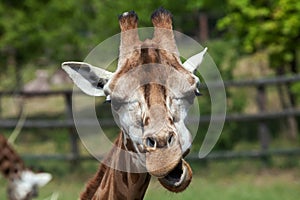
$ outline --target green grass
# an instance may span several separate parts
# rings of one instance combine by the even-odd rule
[[[166,191],[156,182],[152,182],[149,190],[145,199],[180,199],[191,200],[195,199],[208,200],[230,200],[234,199],[243,200],[280,200],[284,199],[295,200],[299,198],[300,193],[299,189],[300,185],[300,181],[295,179],[293,172],[283,171],[278,171],[273,174],[266,171],[255,173],[239,172],[229,175],[224,174],[218,177],[214,177],[213,172],[214,171],[208,170],[208,174],[203,176],[199,175],[195,176],[189,188],[185,192],[178,194],[174,194]]]
[[[211,162],[204,166],[199,166],[199,163],[192,164],[194,175],[192,182],[188,189],[182,193],[177,194],[171,193],[164,189],[154,177],[153,177],[145,197],[146,200],[158,199],[177,200],[192,200],[196,199],[207,200],[230,200],[234,199],[243,200],[295,200],[299,198],[300,194],[300,171],[299,167],[283,168],[277,167],[267,168],[261,163],[257,161],[229,161],[225,162]],[[54,191],[59,194],[59,200],[72,200],[77,199],[80,193],[83,189],[86,181],[93,175],[97,168],[97,163],[88,161],[75,170],[70,170],[70,165],[67,163],[61,163],[56,161],[46,162],[40,162],[35,163],[53,174],[54,178],[48,185],[41,189],[40,193],[39,200],[47,200]],[[4,199],[5,195],[5,187],[0,187],[0,199]],[[6,184],[2,177],[0,181],[1,186]]]

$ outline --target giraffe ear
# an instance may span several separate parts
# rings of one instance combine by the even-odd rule
[[[203,58],[207,50],[207,46],[204,50],[197,54],[193,56],[186,60],[183,64],[184,68],[193,73],[202,62],[203,60]]]
[[[71,62],[66,62],[62,63],[62,67],[68,74],[76,85],[84,92],[89,95],[94,96],[105,96],[105,94],[103,88],[106,83],[110,80],[113,74],[113,73],[110,72],[105,70],[91,65],[87,63],[81,62],[77,62],[69,61]]]

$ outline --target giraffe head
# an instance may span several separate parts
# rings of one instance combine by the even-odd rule
[[[119,17],[119,21],[121,30],[121,37],[119,57],[117,70],[113,73],[93,66],[87,63],[75,62],[66,62],[62,64],[63,69],[68,73],[77,86],[89,95],[98,96],[105,96],[112,102],[112,110],[116,121],[121,128],[124,135],[125,140],[129,139],[132,143],[136,152],[144,156],[146,169],[152,175],[158,177],[161,184],[170,191],[177,192],[183,191],[190,183],[192,176],[191,168],[184,158],[188,153],[192,142],[192,137],[184,122],[189,108],[193,103],[194,99],[198,94],[199,79],[193,73],[198,65],[202,62],[206,49],[182,63],[179,57],[179,53],[174,38],[172,27],[172,18],[171,13],[161,8],[153,13],[151,17],[154,28],[154,33],[153,38],[140,41],[137,26],[138,17],[133,11],[125,13]]]
[[[8,193],[9,199],[16,200],[29,200],[33,198],[38,196],[38,188],[42,187],[48,183],[52,178],[51,174],[47,173],[35,173],[29,170],[25,170],[20,172],[18,173],[20,174],[13,176],[15,177],[9,177],[8,189]]]

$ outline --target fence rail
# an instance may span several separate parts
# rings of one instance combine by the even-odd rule
[[[227,122],[235,122],[256,121],[274,119],[285,118],[289,116],[300,116],[300,109],[285,109],[285,110],[274,112],[267,112],[251,114],[232,114],[226,115],[225,120]],[[27,119],[24,123],[22,128],[71,128],[75,126],[74,120],[72,119],[51,120],[45,119]],[[18,123],[18,119],[0,119],[0,128],[6,128],[8,129],[16,127],[17,123]],[[207,123],[213,120],[220,120],[224,118],[216,116],[211,120],[211,116],[203,115],[200,120],[191,118],[187,123],[195,123],[199,121],[199,123]],[[86,119],[76,123],[77,125],[84,126],[90,126],[94,125],[93,120]],[[101,119],[101,126],[114,126],[115,122],[111,119]]]
[[[300,81],[300,74],[296,74],[298,75],[282,76],[281,76],[265,78],[250,80],[244,80],[232,81],[228,81],[216,83],[210,82],[209,85],[211,87],[221,87],[225,86],[225,88],[236,87],[250,87],[269,86],[281,84],[286,84],[298,82]],[[207,88],[207,85],[209,84],[204,84],[201,86],[203,89]]]
[[[287,156],[291,157],[300,155],[300,148],[292,148],[288,149],[274,149],[266,151],[255,150],[249,151],[220,151],[212,152],[205,157],[200,159],[198,155],[194,153],[190,154],[186,157],[186,160],[196,161],[217,160],[248,159],[259,159],[274,156],[282,156],[287,157]],[[26,160],[59,160],[70,161],[74,160],[74,157],[70,154],[53,154],[43,155],[23,154],[22,157]],[[88,156],[84,155],[77,158],[81,161],[90,160],[96,160],[96,158],[92,156]],[[98,156],[97,155],[97,159],[101,159],[104,157]]]
[[[28,98],[35,97],[39,97],[46,98],[50,96],[63,96],[65,100],[65,110],[66,118],[54,120],[46,119],[26,119],[23,128],[64,128],[69,129],[71,152],[65,155],[22,155],[26,159],[44,159],[67,160],[74,162],[82,160],[89,160],[93,158],[89,156],[81,156],[78,149],[78,137],[76,133],[75,126],[72,114],[72,95],[74,94],[79,95],[83,93],[79,92],[75,92],[71,90],[60,90],[58,91],[32,92],[16,91],[0,91],[0,104],[1,102],[1,98],[5,96],[19,96]],[[266,120],[291,117],[300,116],[300,109],[291,108],[287,108],[280,111],[268,112],[266,110],[266,97],[265,88],[270,86],[295,83],[300,81],[300,74],[292,76],[286,76],[267,78],[256,80],[232,81],[224,82],[226,89],[234,87],[240,88],[249,87],[257,88],[257,104],[259,109],[259,113],[249,114],[229,114],[225,117],[226,122],[257,121],[259,128],[259,133],[262,138],[267,136],[265,121]],[[246,158],[259,158],[272,155],[283,156],[291,156],[300,155],[300,149],[292,149],[270,150],[268,148],[268,141],[261,141],[262,145],[266,147],[257,151],[241,152],[215,152],[210,154],[204,159],[211,160],[227,159]],[[5,129],[10,129],[15,127],[18,123],[18,119],[6,119],[0,118],[0,128]],[[101,126],[113,126],[116,124],[110,119],[101,119]],[[201,116],[200,123],[206,123],[210,122],[211,118],[210,116]],[[81,125],[88,126],[92,125],[89,119],[80,121]],[[199,160],[198,156],[196,154],[188,156],[188,159]],[[223,84],[214,83],[209,86],[216,87],[221,87]],[[189,123],[195,123],[196,121],[190,118]],[[218,120],[222,118],[217,116],[212,120]],[[201,86],[205,89],[205,85]]]

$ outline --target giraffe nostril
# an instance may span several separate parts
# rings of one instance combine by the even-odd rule
[[[175,134],[171,133],[170,134],[167,141],[169,147],[170,146],[173,144],[174,140],[174,135]]]
[[[146,140],[146,144],[148,147],[155,148],[156,146],[156,142],[153,138],[149,137],[147,137]]]

